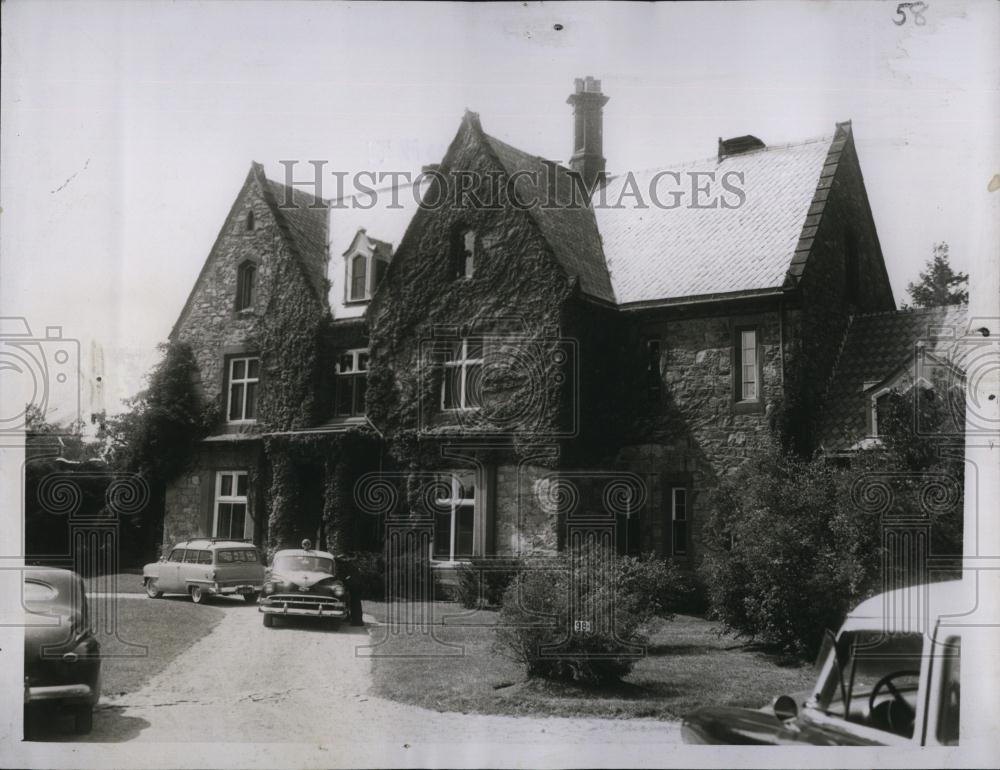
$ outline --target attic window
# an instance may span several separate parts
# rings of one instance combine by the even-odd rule
[[[237,312],[245,310],[252,309],[254,303],[255,295],[256,265],[249,260],[242,263],[239,267],[237,273],[237,284],[236,303],[235,308]]]
[[[451,243],[453,274],[455,278],[472,278],[474,273],[477,244],[476,230],[460,226],[455,229]]]
[[[249,210],[247,214],[245,222],[246,230],[249,231],[253,231],[255,228],[255,219],[253,210]]]
[[[358,254],[349,260],[349,299],[352,301],[359,301],[368,299],[367,285],[368,281],[368,259],[362,254]]]

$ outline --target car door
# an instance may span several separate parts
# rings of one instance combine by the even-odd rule
[[[185,550],[183,547],[175,547],[170,553],[167,561],[160,564],[160,569],[158,579],[158,586],[160,590],[166,593],[174,593],[181,592],[185,590],[179,580],[179,569],[184,558]]]
[[[183,562],[179,564],[179,575],[180,591],[187,592],[192,581],[199,582],[204,582],[206,579],[206,570],[203,564],[199,564],[199,556],[202,551],[200,549],[188,548],[186,551]]]

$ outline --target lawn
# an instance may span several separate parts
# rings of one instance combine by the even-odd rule
[[[195,605],[185,598],[170,598],[158,600],[138,598],[118,599],[106,605],[104,599],[92,598],[90,604],[92,617],[99,632],[98,638],[102,646],[102,691],[105,696],[115,696],[136,690],[167,666],[175,657],[211,631],[224,615],[221,609],[203,605]]]
[[[386,636],[389,641],[375,648],[374,681],[377,695],[435,710],[509,715],[540,714],[559,716],[640,717],[676,719],[700,705],[719,704],[759,708],[776,696],[809,688],[815,679],[812,669],[795,660],[773,655],[719,633],[719,625],[701,618],[679,615],[672,621],[655,621],[646,655],[620,685],[610,689],[596,690],[579,686],[526,679],[520,666],[491,652],[497,613],[487,611],[467,612],[455,603],[434,603],[434,622],[429,633],[389,635],[387,626],[370,628],[374,642]],[[384,623],[388,607],[384,603],[365,602],[365,611]]]
[[[84,578],[87,593],[144,593],[141,574],[118,573]]]

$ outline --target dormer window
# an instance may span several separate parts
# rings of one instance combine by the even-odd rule
[[[472,278],[474,273],[477,245],[477,235],[475,230],[460,225],[454,232],[451,247],[452,251],[451,258],[454,278]]]
[[[255,296],[256,264],[251,261],[245,261],[239,267],[237,273],[237,282],[236,303],[235,308],[237,312],[252,309],[254,304]]]
[[[391,244],[369,237],[362,228],[356,236],[351,246],[344,254],[346,264],[345,301],[350,302],[364,302],[370,300],[385,274],[391,255]]]
[[[368,279],[368,259],[363,255],[360,254],[353,257],[349,263],[349,283],[350,287],[349,298],[352,301],[360,301],[368,299],[367,287]]]

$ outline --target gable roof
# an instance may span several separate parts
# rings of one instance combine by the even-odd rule
[[[792,267],[804,264],[822,207],[851,125],[840,124],[834,136],[644,171],[631,175],[648,207],[635,206],[625,187],[632,188],[629,174],[611,179],[604,192],[605,205],[597,205],[597,219],[615,295],[620,305],[661,300],[681,300],[698,296],[737,294],[782,289],[790,273],[802,273]],[[743,178],[728,176],[731,186],[744,190],[746,200],[736,208],[692,208],[691,172],[714,172],[714,178],[695,177],[702,188],[709,179],[710,195],[701,194],[704,203],[723,195],[728,202],[736,202],[736,195],[720,187],[724,176],[734,172]],[[663,205],[671,205],[670,190],[683,191],[684,197],[675,209],[652,206],[649,191],[653,184]],[[680,186],[672,176],[655,177],[662,172],[679,172]],[[625,191],[624,208],[613,207]]]
[[[174,338],[191,305],[212,260],[224,237],[230,229],[232,221],[252,183],[256,182],[296,263],[302,270],[310,287],[319,301],[326,307],[325,286],[328,259],[327,240],[327,217],[328,201],[309,195],[266,178],[262,165],[254,161],[247,176],[222,225],[169,335],[169,340]],[[286,190],[291,196],[291,206],[285,208],[286,194]],[[323,207],[312,207],[317,203],[321,203]]]
[[[563,205],[548,207],[533,205],[528,212],[535,220],[557,259],[569,276],[577,278],[582,292],[598,299],[613,303],[615,298],[593,209],[590,205],[567,205],[571,198],[573,182],[566,167],[545,162],[541,157],[528,154],[482,131],[478,124],[478,116],[468,113],[476,128],[509,177],[523,171],[516,179],[515,188],[519,201],[546,200],[545,191],[541,186],[547,184],[554,166],[556,174],[554,181],[557,200]]]
[[[266,178],[262,166],[255,162],[252,168],[261,181],[265,199],[291,251],[298,261],[318,299],[325,304],[328,256],[328,201]]]
[[[956,357],[956,341],[963,333],[967,323],[968,308],[965,304],[940,307],[884,312],[853,316],[845,335],[817,424],[819,442],[825,451],[840,451],[848,449],[868,434],[866,393],[874,384],[881,383],[912,361],[919,348],[939,361],[960,367],[961,363]]]

